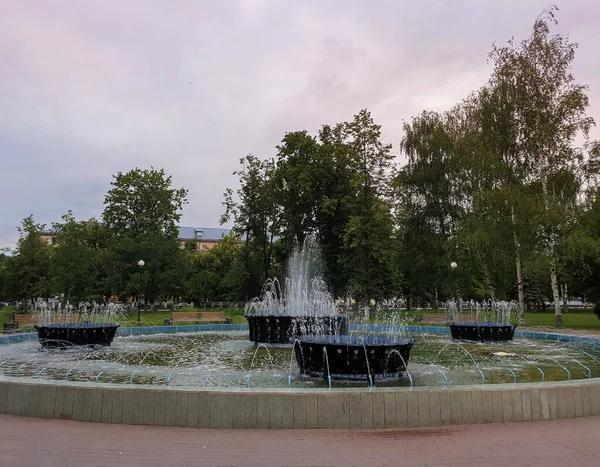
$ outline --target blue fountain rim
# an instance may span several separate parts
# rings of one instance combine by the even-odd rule
[[[407,338],[384,336],[368,336],[346,335],[306,335],[298,338],[297,341],[301,344],[330,345],[353,346],[383,347],[392,346],[412,346],[415,341],[411,338]]]
[[[127,327],[118,327],[116,336],[121,337],[141,335],[187,333],[207,331],[243,331],[248,330],[248,324],[208,324],[204,325],[151,326]],[[447,325],[443,327],[423,326],[402,326],[367,324],[349,324],[349,330],[354,331],[377,332],[384,334],[395,330],[425,334],[440,335],[450,335],[450,329]],[[600,345],[600,337],[583,336],[535,331],[516,331],[514,337],[555,341],[571,343],[587,343]],[[37,333],[25,332],[0,336],[0,345],[32,341],[38,339]]]
[[[471,327],[494,328],[516,328],[517,326],[516,324],[508,323],[488,322],[466,321],[452,321],[447,324],[450,326],[467,326]]]
[[[250,313],[244,315],[244,317],[257,318],[264,318],[275,319],[279,318],[302,319],[312,319],[335,318],[348,318],[350,315],[336,313],[328,315],[321,315],[317,316],[311,315],[294,315],[272,314],[258,314]]]
[[[120,327],[120,323],[106,323],[98,322],[100,323],[90,322],[75,322],[73,323],[41,323],[34,325],[34,328],[39,329],[97,329],[116,328]]]

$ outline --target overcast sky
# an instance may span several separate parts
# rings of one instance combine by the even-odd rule
[[[101,215],[104,196],[114,173],[138,167],[161,167],[173,176],[175,186],[189,188],[189,199],[181,224],[218,228],[223,190],[237,185],[232,173],[238,167],[238,159],[251,152],[261,158],[273,157],[284,132],[306,129],[313,133],[323,124],[348,120],[363,107],[371,110],[376,121],[383,125],[383,136],[398,151],[402,122],[426,109],[443,111],[486,82],[490,69],[486,59],[492,43],[528,36],[534,19],[550,0],[372,0],[213,0],[0,0],[0,247],[15,245],[19,220],[32,213],[37,221],[50,224],[71,208],[78,219]],[[574,72],[578,82],[590,85],[590,113],[600,123],[600,62],[596,51],[600,41],[600,2],[593,0],[559,0],[557,32],[569,34],[579,45]],[[597,128],[592,136],[600,138]]]

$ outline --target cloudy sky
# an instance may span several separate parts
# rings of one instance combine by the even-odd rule
[[[30,213],[40,222],[51,223],[71,208],[78,219],[100,215],[112,174],[136,167],[162,167],[173,176],[175,186],[189,188],[189,200],[181,224],[218,227],[223,190],[236,184],[233,174],[240,158],[250,152],[262,158],[274,156],[274,148],[286,131],[306,129],[314,133],[321,124],[345,121],[362,108],[370,108],[386,139],[398,151],[402,122],[425,109],[445,110],[485,82],[491,69],[486,60],[492,43],[528,36],[534,19],[550,0],[302,0],[0,0],[0,239],[0,247],[13,245],[17,237],[16,225]],[[600,40],[600,3],[595,0],[558,0],[558,31],[580,44],[574,71],[578,82],[590,84],[591,115],[600,123],[600,65],[596,51]]]

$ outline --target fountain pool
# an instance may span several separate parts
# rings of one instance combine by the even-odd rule
[[[452,340],[448,328],[350,325],[349,333],[359,337],[379,335],[414,338],[415,342],[404,378],[383,380],[328,381],[301,375],[295,360],[293,347],[256,345],[247,340],[247,325],[205,325],[120,328],[111,346],[94,349],[69,348],[64,350],[42,349],[35,334],[19,334],[1,338],[0,357],[0,413],[28,416],[111,423],[217,428],[391,428],[552,419],[600,414],[600,339],[518,331],[513,341],[485,344]]]
[[[127,329],[115,338],[111,347],[100,347],[92,350],[76,347],[64,350],[42,349],[36,340],[0,346],[0,375],[41,380],[71,381],[133,385],[221,388],[325,388],[329,383],[322,378],[311,378],[301,374],[294,356],[296,348],[291,346],[256,346],[247,340],[247,331],[215,331],[169,334],[126,335]],[[519,337],[510,342],[482,344],[452,341],[450,334],[432,334],[407,330],[404,335],[415,340],[405,377],[376,380],[375,385],[379,387],[446,387],[468,385],[565,381],[600,377],[600,344],[593,342],[563,342]],[[334,381],[333,386],[339,388],[357,388],[371,385],[365,377],[352,381]],[[369,336],[369,328],[352,326],[357,336]],[[381,334],[381,328],[374,328],[371,334]]]

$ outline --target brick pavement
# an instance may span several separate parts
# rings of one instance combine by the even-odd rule
[[[600,416],[560,420],[415,429],[381,430],[218,430],[98,424],[0,415],[0,467],[87,467],[144,466],[148,467],[203,466],[211,467],[238,466],[252,467],[341,466],[345,467],[404,466],[511,466],[539,466],[548,467],[573,465],[579,467],[600,466]]]

